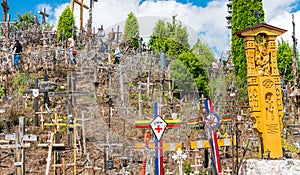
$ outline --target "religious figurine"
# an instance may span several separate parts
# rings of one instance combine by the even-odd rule
[[[257,38],[255,45],[256,45],[256,59],[255,57],[257,69],[259,75],[270,75],[270,59],[267,47],[266,46],[266,40],[263,36],[262,38],[262,42],[259,42]]]

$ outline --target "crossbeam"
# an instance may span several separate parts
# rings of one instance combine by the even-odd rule
[[[89,9],[89,7],[83,3],[83,0],[77,1],[79,0],[72,0],[71,5],[71,10],[73,14],[74,12],[74,5],[75,3],[79,5],[80,7],[80,30],[84,29],[83,28],[83,8],[88,9]]]

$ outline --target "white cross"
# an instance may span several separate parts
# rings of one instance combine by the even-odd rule
[[[23,98],[25,98],[25,108],[27,108],[27,100],[31,97],[27,95],[29,94],[27,92],[24,97],[23,95]]]
[[[184,153],[183,152],[179,147],[177,151],[175,152],[177,153],[172,156],[172,159],[177,160],[177,162],[179,165],[179,175],[183,175],[182,169],[183,159],[184,161],[187,157],[188,156]]]

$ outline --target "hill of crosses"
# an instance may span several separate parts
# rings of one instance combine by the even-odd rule
[[[205,97],[204,91],[199,91],[190,69],[178,57],[159,50],[151,49],[138,38],[133,38],[128,42],[123,41],[123,31],[107,29],[107,35],[103,36],[91,29],[72,30],[72,37],[67,37],[63,31],[58,40],[58,34],[46,22],[47,15],[45,11],[39,13],[43,15],[43,22],[39,23],[34,16],[29,23],[11,22],[4,21],[0,27],[0,65],[1,69],[0,82],[0,175],[15,174],[19,175],[42,174],[66,175],[123,174],[141,175],[184,174],[236,174],[248,165],[245,160],[258,160],[298,158],[299,134],[297,127],[297,115],[282,116],[285,108],[290,114],[298,112],[298,104],[294,101],[298,96],[281,86],[274,54],[274,38],[285,31],[269,25],[259,25],[253,28],[240,31],[237,36],[245,38],[247,54],[247,64],[253,66],[252,73],[248,70],[249,104],[238,104],[238,90],[230,79],[233,75],[233,65],[229,51],[226,59],[211,59],[203,70],[208,77],[211,93]],[[261,28],[268,30],[274,29],[276,33],[248,33]],[[259,60],[265,58],[273,60],[267,69]],[[204,59],[206,53],[199,50],[194,53]],[[275,145],[267,138],[271,137],[282,144]],[[263,52],[263,47],[267,47],[267,56]],[[138,46],[133,46],[134,41],[138,41]],[[251,58],[259,59],[251,62]],[[263,107],[258,110],[260,103]],[[259,88],[261,83],[264,88]],[[6,6],[2,4],[4,11]],[[262,119],[266,115],[268,119]]]

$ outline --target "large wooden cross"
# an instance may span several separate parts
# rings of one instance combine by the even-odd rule
[[[46,17],[49,17],[49,14],[46,13],[46,11],[45,7],[43,7],[43,11],[38,11],[38,14],[42,15],[42,24],[45,24],[46,22]]]
[[[83,0],[77,1],[79,0],[72,0],[71,5],[71,10],[73,14],[74,10],[74,3],[78,3],[76,4],[80,5],[80,30],[84,29],[83,28],[83,8],[88,9],[90,8],[86,5],[84,3],[83,5]]]
[[[9,7],[7,1],[8,0],[3,0],[3,3],[2,1],[1,5],[3,9],[3,22],[6,22],[7,17],[7,13],[9,9]]]

